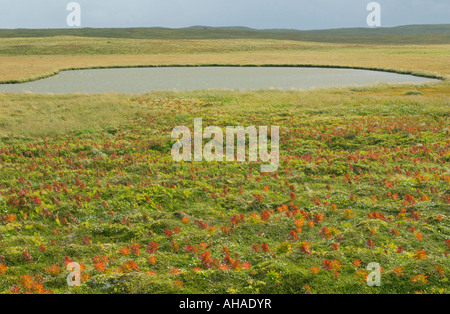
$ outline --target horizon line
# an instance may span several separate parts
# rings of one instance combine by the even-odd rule
[[[66,30],[101,29],[153,29],[176,30],[183,30],[193,28],[221,29],[225,29],[265,31],[277,30],[286,31],[305,31],[303,32],[312,31],[341,30],[350,29],[374,29],[372,30],[381,29],[398,28],[402,27],[415,26],[450,26],[450,22],[449,24],[436,23],[438,24],[408,24],[393,26],[383,26],[377,27],[361,26],[349,27],[327,28],[306,29],[286,28],[255,28],[244,26],[219,26],[197,25],[182,27],[149,26],[141,26],[119,27],[61,27],[39,28],[0,28],[0,30],[8,30],[12,31],[17,30]]]

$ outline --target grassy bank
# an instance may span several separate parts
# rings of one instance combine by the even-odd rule
[[[3,94],[0,103],[0,136],[45,136],[58,135],[68,132],[88,130],[100,130],[104,128],[117,128],[141,113],[142,107],[140,103],[128,101],[135,96],[115,94],[86,95],[81,94],[73,95]],[[147,95],[153,99],[164,98],[192,98],[204,101],[213,101],[218,100],[223,102],[230,99],[224,106],[237,114],[244,103],[252,107],[262,106],[261,110],[267,110],[271,108],[271,104],[288,104],[301,106],[304,110],[313,111],[317,109],[320,104],[326,104],[328,109],[342,107],[344,112],[353,106],[367,108],[376,105],[388,105],[392,103],[410,102],[423,103],[437,112],[441,110],[447,112],[450,95],[449,83],[443,82],[438,84],[420,85],[379,85],[364,87],[323,89],[299,92],[295,91],[275,91],[271,90],[242,92],[234,91],[219,91],[171,92],[167,91],[153,92]],[[288,105],[285,111],[290,111]]]
[[[201,39],[180,39],[172,40],[146,39],[71,37],[64,36],[60,37],[16,38],[0,38],[0,83],[15,83],[33,80],[54,75],[62,70],[107,67],[182,65],[281,65],[330,66],[385,70],[439,77],[448,77],[450,73],[450,44],[423,45],[411,44],[391,45],[375,43],[371,44],[352,44],[307,42],[291,40],[257,39],[215,39],[211,40]]]
[[[448,293],[450,219],[448,211],[449,202],[450,110],[448,85],[442,83],[428,86],[383,86],[318,90],[303,92],[261,91],[257,92],[203,91],[185,93],[159,92],[143,95],[38,95],[2,94],[0,110],[2,137],[0,144],[0,288],[1,292],[154,293]],[[179,125],[192,126],[195,117],[203,117],[204,126],[253,125],[280,125],[281,137],[280,168],[275,174],[260,174],[258,162],[174,163],[170,156],[172,127]],[[82,287],[67,288],[65,265],[71,261],[82,263]],[[365,282],[367,264],[377,261],[383,268],[381,287],[369,288]]]

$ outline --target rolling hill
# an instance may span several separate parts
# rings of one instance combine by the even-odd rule
[[[440,25],[413,25],[385,28],[351,28],[305,31],[289,29],[272,29],[260,30],[241,27],[217,27],[197,26],[176,29],[164,28],[96,28],[61,29],[6,29],[0,30],[0,38],[33,37],[70,36],[113,38],[142,39],[270,39],[304,41],[315,42],[368,44],[372,43],[383,44],[445,44],[450,43],[450,23]]]

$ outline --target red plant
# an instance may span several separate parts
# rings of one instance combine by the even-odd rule
[[[391,229],[390,231],[391,235],[395,237],[398,236],[399,236],[400,232],[394,229]]]
[[[296,241],[298,240],[298,236],[296,232],[293,230],[291,231],[290,232],[290,236],[292,239],[292,240]]]
[[[138,272],[139,272],[139,265],[135,264],[135,262],[131,260],[126,263],[122,264],[120,268],[119,267],[119,272],[123,273]]]
[[[214,263],[214,261],[211,257],[211,253],[207,251],[207,252],[200,254],[200,259],[202,264],[204,268],[208,269],[212,267]]]
[[[270,253],[270,248],[268,244],[266,243],[262,243],[261,246],[262,251],[266,253]]]
[[[319,223],[323,221],[325,217],[326,216],[322,213],[318,213],[320,214],[316,214],[313,216],[313,220],[315,223]]]
[[[42,278],[41,278],[37,276],[36,275],[34,279],[31,275],[23,275],[20,279],[20,286],[16,286],[11,289],[11,292],[15,294],[50,294],[51,292],[45,289],[43,286]]]
[[[361,260],[359,259],[357,259],[352,262],[356,267],[360,267],[361,265]]]
[[[174,283],[174,284],[177,289],[181,289],[182,288],[184,284],[183,282],[179,280],[175,280]]]
[[[54,276],[58,275],[61,271],[61,270],[60,266],[56,265],[52,265],[52,266],[45,268],[44,271],[45,272]]]
[[[421,260],[426,258],[427,256],[426,252],[423,250],[417,250],[414,255],[414,258],[417,260]]]
[[[309,243],[310,242],[304,241],[306,242],[302,242],[302,244],[300,248],[300,252],[306,254],[311,254],[311,247]]]
[[[337,234],[340,232],[335,228],[330,228],[324,227],[319,231],[319,235],[323,238],[327,239],[328,240],[332,238]]]
[[[167,229],[164,231],[164,232],[167,237],[171,238],[173,236],[173,232],[171,230]]]
[[[130,246],[131,251],[134,256],[140,256],[141,252],[140,251],[140,244],[138,243],[136,243]]]
[[[398,277],[402,276],[404,275],[404,271],[402,267],[397,267],[393,269],[394,274]]]
[[[119,249],[119,253],[123,256],[127,256],[130,255],[130,252],[129,248],[121,248],[123,249]]]
[[[151,254],[152,254],[158,251],[159,250],[159,246],[158,243],[154,242],[150,242],[152,243],[149,243],[146,249],[147,252]]]
[[[261,248],[259,244],[255,243],[252,245],[252,249],[256,252],[261,252]]]
[[[102,273],[106,271],[107,269],[106,263],[102,262],[99,262],[94,264],[94,268],[99,272]]]
[[[269,221],[270,217],[270,213],[267,209],[266,211],[261,212],[261,215],[260,213],[261,220],[265,221],[265,222]]]
[[[24,261],[25,260],[26,262],[30,262],[34,259],[33,258],[25,249],[22,253],[22,257]]]
[[[2,275],[6,274],[6,273],[8,269],[8,267],[6,265],[0,264],[0,274]]]
[[[427,277],[428,278],[429,276],[424,275],[426,274],[420,274],[416,276],[413,276],[411,279],[411,281],[414,283],[418,283],[424,285],[428,283]]]
[[[323,268],[327,270],[329,270],[334,272],[338,272],[341,270],[342,266],[339,260],[324,260],[323,263]]]

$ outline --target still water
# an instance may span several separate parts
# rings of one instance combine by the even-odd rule
[[[158,68],[134,68],[100,69],[64,71],[55,76],[37,81],[19,84],[0,84],[0,92],[22,92],[27,91],[35,93],[101,93],[106,92],[129,93],[143,93],[155,90],[177,90],[181,91],[203,89],[232,89],[247,90],[270,89],[307,89],[323,87],[344,86],[362,86],[377,83],[421,83],[432,82],[438,80],[408,75],[376,71],[347,69],[319,68],[284,67],[162,67]]]

